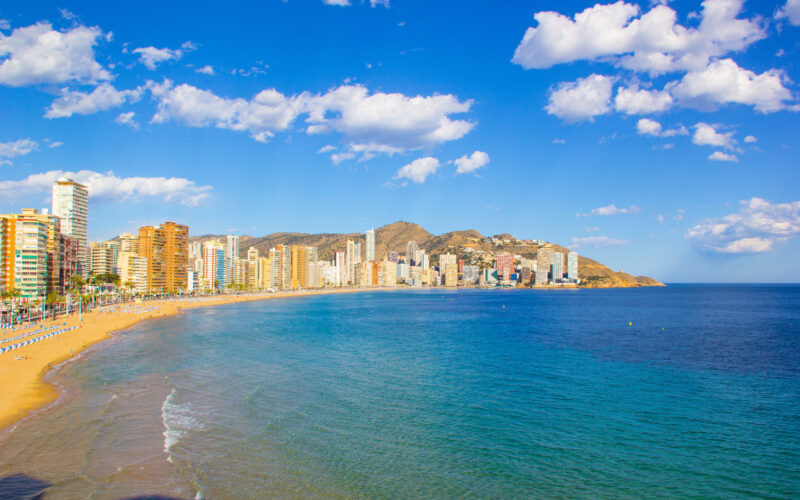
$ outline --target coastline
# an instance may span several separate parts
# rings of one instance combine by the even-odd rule
[[[77,330],[70,331],[42,342],[29,345],[23,349],[1,355],[0,361],[0,431],[5,431],[12,425],[57,401],[61,392],[45,379],[47,374],[53,369],[73,360],[96,344],[109,339],[115,333],[132,327],[144,320],[157,319],[175,315],[186,309],[252,301],[340,293],[349,293],[384,290],[364,288],[358,289],[317,290],[255,294],[250,295],[158,300],[139,304],[121,304],[123,312],[115,311],[106,312],[106,306],[85,314],[80,322],[76,314],[68,319],[50,320],[43,323],[44,327],[68,327],[79,326]],[[16,360],[14,356],[26,356],[26,359]],[[139,310],[124,311],[135,307]]]

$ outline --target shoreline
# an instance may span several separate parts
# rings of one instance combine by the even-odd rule
[[[158,300],[139,304],[130,303],[113,306],[123,311],[109,310],[109,306],[100,307],[89,313],[85,313],[81,322],[76,314],[67,319],[49,320],[43,323],[43,327],[67,327],[76,326],[80,328],[0,356],[0,434],[10,433],[10,428],[21,421],[53,406],[61,397],[63,390],[47,380],[48,374],[79,358],[93,347],[111,338],[116,333],[132,327],[146,320],[152,320],[173,316],[187,309],[218,306],[227,304],[274,299],[320,295],[388,290],[379,288],[354,288],[352,289],[312,290],[293,292],[279,292],[247,295]],[[4,338],[10,337],[12,332],[0,334]],[[15,360],[15,356],[25,356],[27,359]]]

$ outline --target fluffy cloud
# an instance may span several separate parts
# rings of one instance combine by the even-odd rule
[[[712,161],[735,162],[738,162],[738,159],[736,155],[727,153],[720,151],[716,151],[711,154],[707,158]]]
[[[646,118],[642,118],[637,123],[636,128],[639,135],[648,135],[658,137],[670,137],[678,135],[688,135],[688,131],[685,127],[681,126],[677,128],[663,130],[661,125],[658,121]]]
[[[612,204],[607,206],[592,209],[590,213],[576,214],[577,217],[585,217],[590,215],[605,216],[615,215],[622,214],[633,214],[641,212],[641,207],[634,205],[627,208],[619,208],[614,204]]]
[[[196,48],[192,42],[186,42],[181,46],[182,49],[174,49],[165,48],[159,49],[151,46],[147,47],[136,48],[132,52],[139,55],[140,62],[150,70],[155,70],[159,64],[172,60],[178,60],[182,58],[185,51],[190,51]]]
[[[215,72],[212,66],[208,65],[198,68],[195,71],[202,74],[213,76]]]
[[[668,91],[651,91],[640,89],[636,86],[626,88],[620,87],[615,98],[615,107],[616,111],[631,115],[636,114],[646,114],[659,113],[668,110],[673,104],[673,98]]]
[[[740,212],[719,218],[708,219],[688,230],[685,238],[697,248],[707,251],[726,253],[758,253],[770,251],[774,243],[781,242],[800,234],[800,201],[780,204],[774,204],[759,198],[740,201]]]
[[[733,132],[721,133],[716,131],[714,127],[701,121],[694,126],[695,130],[692,140],[693,144],[704,146],[724,147],[728,149],[734,149],[736,142],[733,138]]]
[[[610,111],[610,103],[612,91],[613,78],[597,74],[593,74],[585,78],[581,78],[574,82],[561,82],[555,89],[550,91],[549,104],[544,108],[549,114],[554,115],[569,122],[575,122],[583,120],[592,120],[596,116],[605,114]]]
[[[0,83],[14,87],[35,84],[58,84],[70,82],[91,83],[111,79],[111,74],[95,60],[94,47],[103,34],[99,28],[78,26],[64,32],[53,30],[50,23],[42,22],[30,26],[15,29],[7,36],[0,34]]]
[[[576,249],[580,247],[590,247],[594,248],[611,247],[628,245],[631,242],[627,240],[616,239],[605,236],[591,236],[589,237],[573,237],[570,248]]]
[[[322,0],[325,5],[344,6],[350,6],[351,4],[349,0]]]
[[[534,16],[538,26],[528,28],[511,61],[526,69],[537,68],[548,68],[556,64],[582,60],[610,59],[618,65],[630,69],[658,74],[671,71],[699,69],[707,65],[712,58],[743,49],[766,36],[764,29],[758,20],[737,19],[743,5],[743,0],[704,0],[700,25],[696,28],[688,28],[678,24],[676,11],[661,3],[640,16],[640,6],[619,1],[609,5],[597,4],[582,11],[571,18],[555,12],[538,12]]]
[[[490,159],[487,153],[480,151],[475,151],[469,156],[465,155],[454,161],[457,167],[456,173],[459,174],[469,173],[473,172],[489,163]]]
[[[755,136],[749,135],[744,138],[744,142],[747,143],[755,143],[757,142],[757,138]]]
[[[54,182],[61,177],[69,177],[88,186],[91,198],[118,201],[140,200],[146,198],[159,198],[167,202],[175,202],[190,206],[197,206],[207,198],[212,186],[198,186],[195,182],[185,178],[145,177],[121,177],[114,175],[111,171],[103,173],[89,170],[70,172],[55,170],[29,176],[21,180],[11,181],[0,181],[0,196],[10,199],[28,195],[49,192]]]
[[[783,85],[784,73],[778,70],[769,70],[760,74],[741,68],[731,59],[723,59],[712,63],[700,70],[687,73],[672,90],[673,95],[680,100],[681,105],[703,109],[714,109],[720,105],[730,103],[750,105],[762,113],[768,113],[787,108],[786,102],[793,99],[792,93]]]
[[[378,154],[391,154],[433,146],[463,137],[476,125],[470,121],[450,119],[449,115],[469,112],[472,101],[461,101],[453,95],[416,96],[412,97],[397,93],[370,93],[365,87],[358,85],[344,85],[322,94],[303,93],[287,97],[274,89],[263,90],[251,100],[219,97],[212,93],[186,84],[175,86],[168,80],[161,84],[152,83],[148,85],[158,102],[158,109],[152,121],[157,124],[172,120],[194,127],[213,126],[230,130],[248,132],[257,141],[266,141],[278,131],[286,130],[300,114],[307,114],[307,134],[340,133],[347,139],[349,153],[366,159]]]
[[[393,179],[408,179],[415,183],[423,183],[427,178],[438,170],[440,163],[438,159],[431,157],[425,157],[416,160],[398,170]]]
[[[45,117],[52,119],[57,118],[69,117],[75,114],[88,115],[114,107],[119,106],[126,102],[134,102],[138,100],[143,92],[143,88],[119,91],[109,84],[105,83],[98,86],[90,93],[63,89],[60,97],[54,101],[45,113]]]
[[[139,124],[133,119],[135,114],[132,110],[131,112],[122,113],[117,116],[114,121],[118,124],[128,126],[135,130],[139,128]]]
[[[37,143],[29,138],[24,139],[20,139],[13,142],[0,143],[0,158],[2,158],[4,163],[11,163],[6,159],[26,155],[33,151],[37,148]]]
[[[781,19],[788,19],[789,23],[795,26],[800,26],[800,0],[787,0],[786,4],[776,13],[776,18]]]
[[[264,142],[274,135],[275,131],[285,130],[297,116],[302,109],[302,104],[297,98],[289,98],[273,89],[263,90],[251,100],[222,98],[208,91],[185,84],[174,86],[171,81],[165,80],[163,84],[148,83],[148,87],[158,102],[157,112],[152,119],[152,123],[163,123],[170,120],[178,121],[191,127],[201,127],[212,126],[223,129],[247,132],[257,141]]]

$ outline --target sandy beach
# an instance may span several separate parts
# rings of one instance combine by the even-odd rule
[[[77,326],[77,328],[13,351],[0,354],[0,430],[58,399],[58,391],[44,380],[46,374],[53,367],[78,355],[93,345],[109,338],[111,334],[129,328],[143,320],[154,319],[173,315],[190,308],[216,306],[231,303],[333,293],[345,293],[375,290],[371,289],[344,289],[270,293],[153,301],[136,304],[131,303],[110,307],[100,308],[82,315],[82,322],[76,314],[67,319],[61,318],[55,322],[47,321],[43,323],[44,328],[57,326],[61,329]],[[2,339],[19,335],[19,332],[3,331],[0,335]]]

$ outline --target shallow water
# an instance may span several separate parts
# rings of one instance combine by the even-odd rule
[[[320,296],[237,304],[189,311],[177,317],[141,324],[79,361],[66,365],[57,376],[70,390],[65,402],[25,423],[0,441],[0,477],[21,472],[52,485],[44,498],[119,497],[147,494],[210,498],[317,497],[655,497],[800,497],[800,286],[673,286],[649,289],[536,291],[399,291]]]

